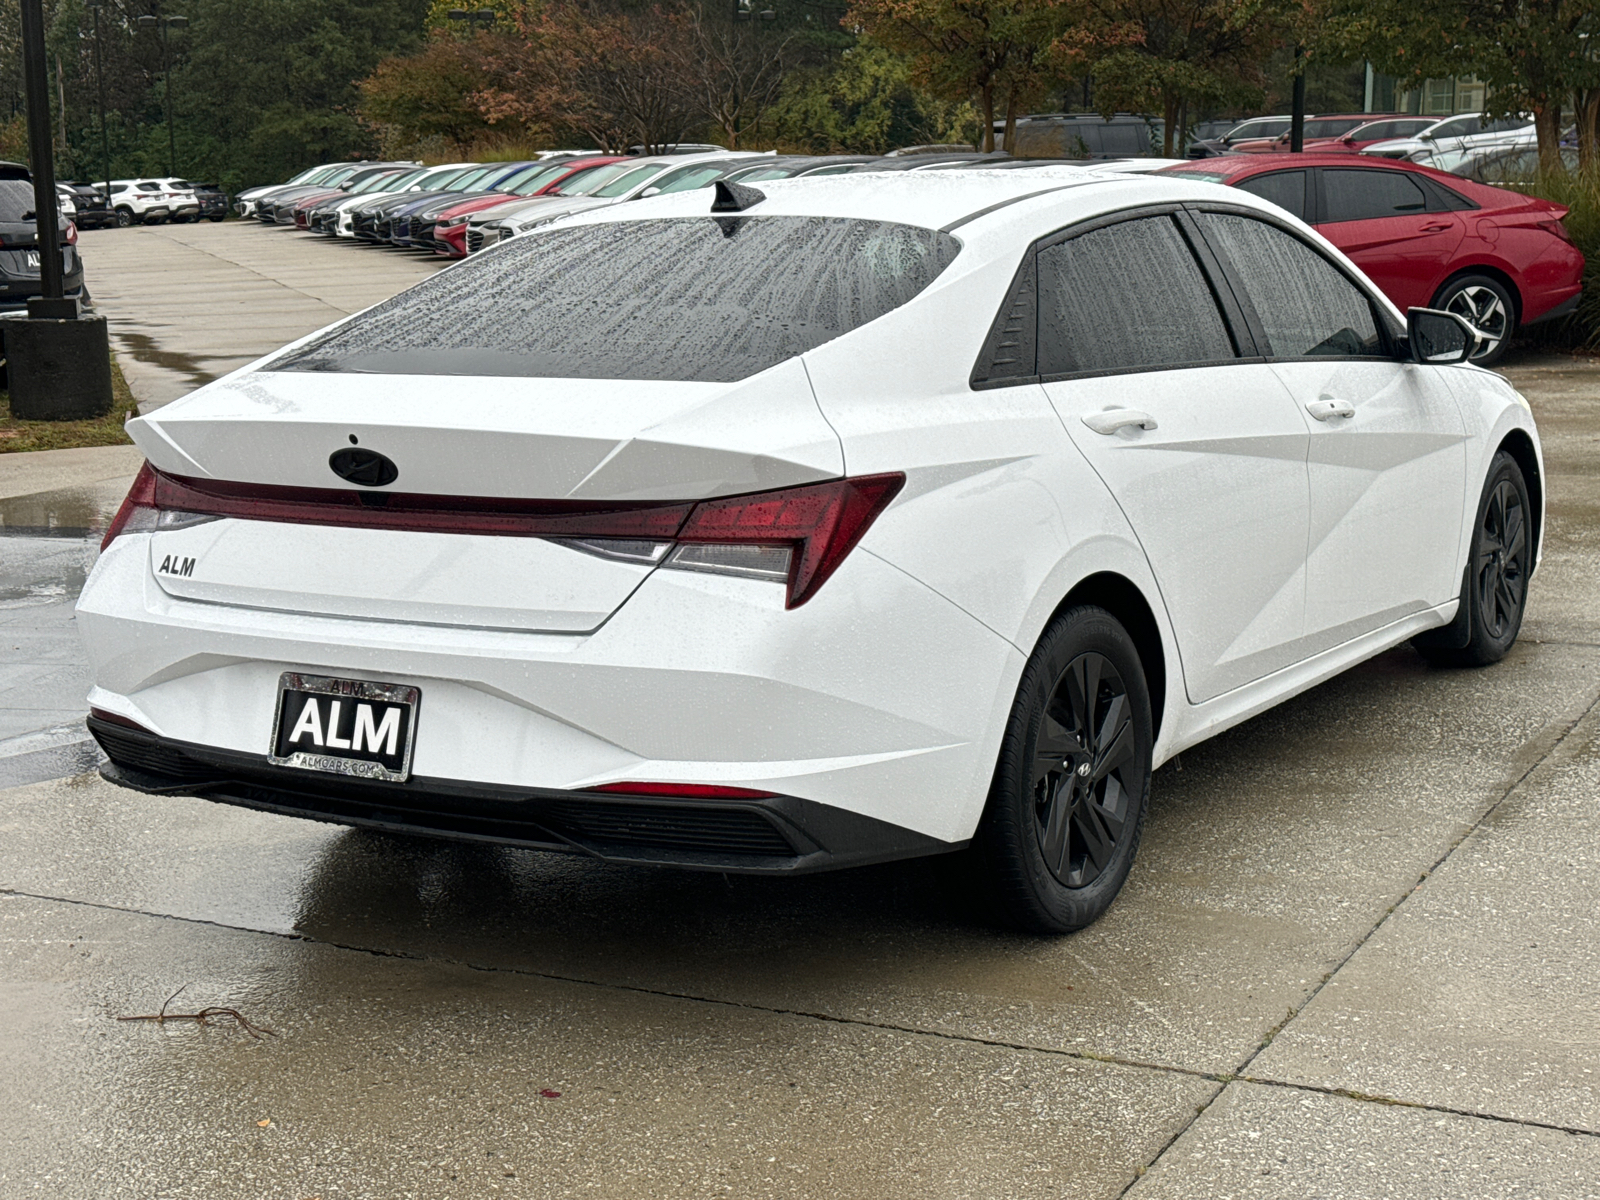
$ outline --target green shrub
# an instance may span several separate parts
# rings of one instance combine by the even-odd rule
[[[1570,174],[1541,175],[1529,181],[1522,190],[1568,207],[1569,211],[1563,223],[1572,239],[1585,256],[1584,290],[1577,309],[1569,318],[1533,328],[1529,333],[1537,343],[1554,347],[1600,352],[1600,170],[1591,169]]]

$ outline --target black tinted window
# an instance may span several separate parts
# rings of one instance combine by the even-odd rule
[[[709,381],[738,381],[862,326],[912,299],[954,259],[960,243],[939,231],[889,222],[805,217],[708,217],[601,223],[526,235],[451,268],[359,316],[280,360],[273,369],[365,372]]]
[[[1422,213],[1427,210],[1427,198],[1421,187],[1403,171],[1370,169],[1325,169],[1322,173],[1324,204],[1323,223],[1374,219]]]
[[[1251,177],[1238,184],[1240,189],[1276,204],[1302,220],[1306,219],[1306,171],[1287,171]]]
[[[19,223],[25,219],[25,215],[34,211],[33,183],[17,180],[0,180],[0,222]]]
[[[1041,375],[1215,362],[1236,357],[1233,345],[1209,286],[1174,221],[1167,216],[1128,221],[1092,231],[1041,250],[1038,255],[1039,330],[1038,368]]]
[[[1268,339],[1267,353],[1280,357],[1381,355],[1385,353],[1370,301],[1347,277],[1311,247],[1285,231],[1258,220],[1225,214],[1200,214],[1207,236],[1232,261]]]

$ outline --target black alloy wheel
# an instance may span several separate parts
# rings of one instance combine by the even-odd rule
[[[1413,644],[1432,664],[1443,666],[1484,666],[1500,661],[1515,643],[1525,614],[1534,549],[1532,521],[1534,515],[1524,477],[1516,461],[1502,450],[1494,459],[1481,497],[1456,620],[1450,627],[1419,636]]]
[[[1107,910],[1127,876],[1142,833],[1149,793],[1153,737],[1149,695],[1139,655],[1125,629],[1104,609],[1080,606],[1060,615],[1049,627],[1025,669],[1004,740],[991,796],[977,840],[1002,905],[1013,922],[1039,933],[1062,933],[1084,928]]]
[[[1042,714],[1033,753],[1034,828],[1045,865],[1063,886],[1080,889],[1098,878],[1114,861],[1117,844],[1128,831],[1130,769],[1134,767],[1134,734],[1127,690],[1113,664],[1102,654],[1090,651],[1071,660]]]

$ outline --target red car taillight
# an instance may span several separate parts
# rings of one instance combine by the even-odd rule
[[[69,221],[63,239],[65,245],[76,245],[78,240],[78,230],[74,222]]]
[[[1539,228],[1573,245],[1573,238],[1561,219],[1540,220],[1537,224]]]
[[[900,473],[849,478],[766,492],[708,500],[622,505],[285,487],[177,478],[144,464],[107,531],[102,550],[122,533],[167,528],[218,517],[310,524],[561,539],[589,552],[680,569],[785,581],[787,608],[794,608],[808,600],[835,571],[906,482]]]

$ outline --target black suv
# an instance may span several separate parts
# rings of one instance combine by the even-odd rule
[[[19,179],[0,177],[0,312],[24,309],[28,299],[41,295],[40,257],[33,213],[34,207],[33,184]],[[83,293],[83,267],[75,245],[67,243],[69,223],[64,217],[59,217],[59,226],[63,240],[62,246],[64,294],[69,297],[81,297]]]
[[[217,222],[224,221],[229,209],[229,196],[218,184],[191,182],[191,186],[200,206],[198,217]]]
[[[107,204],[104,185],[65,181],[60,186],[68,190],[71,194],[76,210],[75,222],[80,229],[87,229],[113,226],[117,224],[116,214]]]

